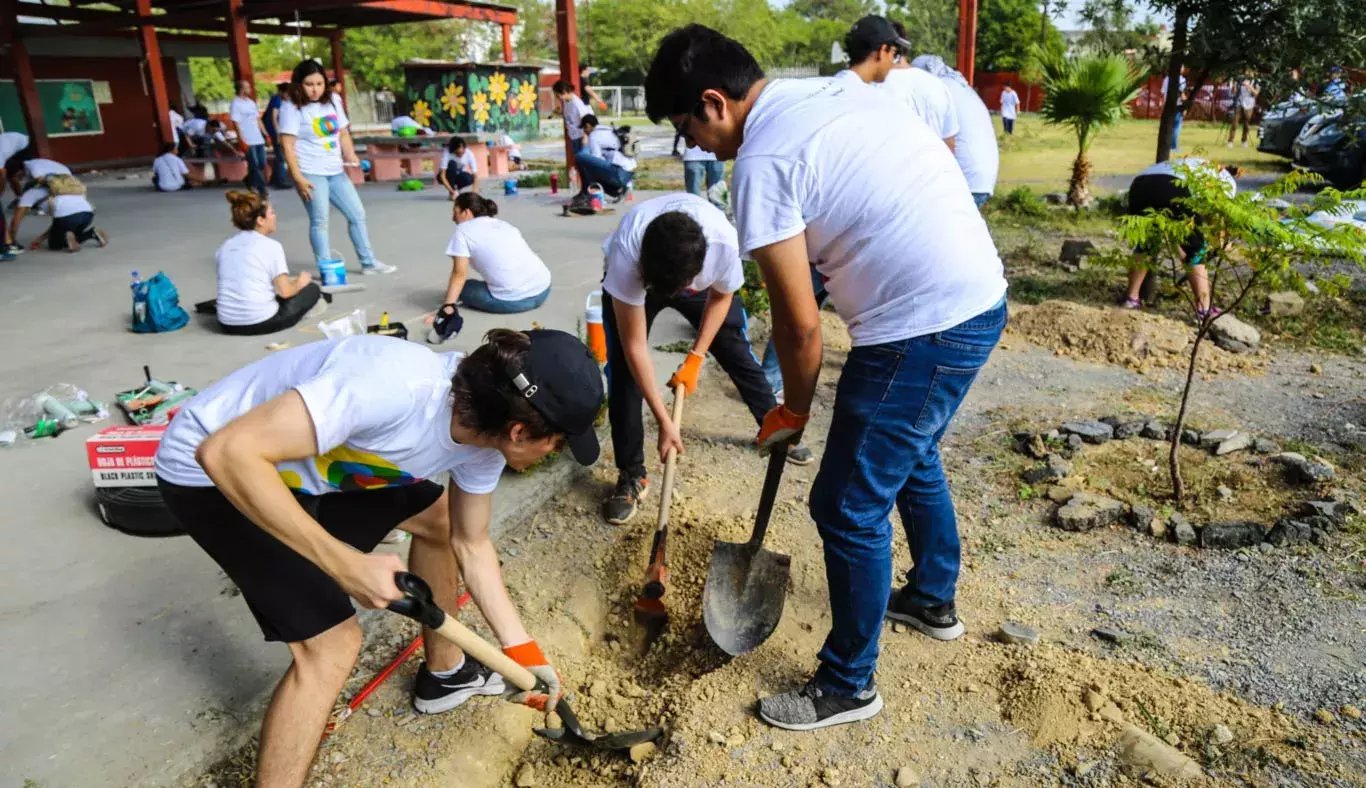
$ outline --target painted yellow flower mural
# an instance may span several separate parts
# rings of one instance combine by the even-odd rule
[[[467,100],[465,95],[463,86],[452,83],[447,85],[441,99],[442,106],[450,117],[457,118],[465,114]]]
[[[488,122],[490,115],[490,104],[486,95],[481,91],[473,94],[470,106],[472,116],[475,121],[481,125]]]
[[[411,117],[419,124],[424,127],[429,127],[431,122],[432,114],[432,110],[429,104],[424,100],[419,99],[413,102],[410,113]]]
[[[489,79],[488,89],[489,97],[494,104],[501,104],[506,100],[509,90],[509,84],[506,76],[500,72],[495,72]]]
[[[535,86],[529,81],[525,81],[520,84],[518,91],[517,102],[521,112],[527,114],[532,114],[535,110],[537,102],[537,92]]]

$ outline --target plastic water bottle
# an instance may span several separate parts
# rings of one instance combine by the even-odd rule
[[[132,278],[130,285],[133,301],[133,321],[135,325],[147,321],[147,297],[142,288],[143,282],[140,277],[138,271],[135,270],[130,273]]]

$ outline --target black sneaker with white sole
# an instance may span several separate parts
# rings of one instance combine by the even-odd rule
[[[433,675],[424,661],[417,673],[413,699],[413,705],[419,713],[432,714],[449,711],[461,705],[472,697],[482,695],[489,696],[502,694],[504,690],[503,678],[472,657],[466,654],[464,664],[451,677],[439,678]]]
[[[619,476],[619,481],[612,495],[602,503],[603,518],[609,523],[616,525],[625,524],[635,516],[641,502],[645,497],[649,485],[646,477],[633,477],[623,471]]]
[[[930,607],[918,606],[907,601],[906,589],[893,590],[890,596],[885,618],[907,624],[929,637],[943,641],[950,641],[962,636],[965,632],[965,627],[956,615],[956,608],[953,602],[938,606]]]
[[[869,686],[854,697],[839,696],[830,693],[818,686],[813,681],[800,688],[781,694],[760,699],[758,706],[759,716],[766,722],[780,728],[797,731],[806,731],[865,720],[877,715],[883,709],[883,702],[874,683],[870,682]]]

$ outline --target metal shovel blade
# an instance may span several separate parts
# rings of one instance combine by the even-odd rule
[[[719,541],[715,542],[703,597],[704,619],[707,631],[714,642],[729,655],[736,656],[749,652],[763,643],[776,628],[782,616],[790,571],[790,557],[746,543],[732,543]]]
[[[556,713],[561,717],[562,727],[558,729],[534,729],[536,734],[550,741],[612,751],[625,751],[638,744],[658,740],[663,734],[663,729],[657,726],[641,730],[598,734],[585,730],[576,716],[565,700],[561,699],[556,708]]]

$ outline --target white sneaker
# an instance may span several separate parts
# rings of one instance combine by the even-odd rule
[[[1242,147],[1245,149],[1249,147],[1249,143],[1245,141],[1242,143]]]
[[[1230,149],[1234,148],[1234,142],[1230,141],[1226,143],[1226,147]]]
[[[376,261],[374,265],[362,268],[362,275],[392,274],[398,270],[397,266],[389,265]]]

